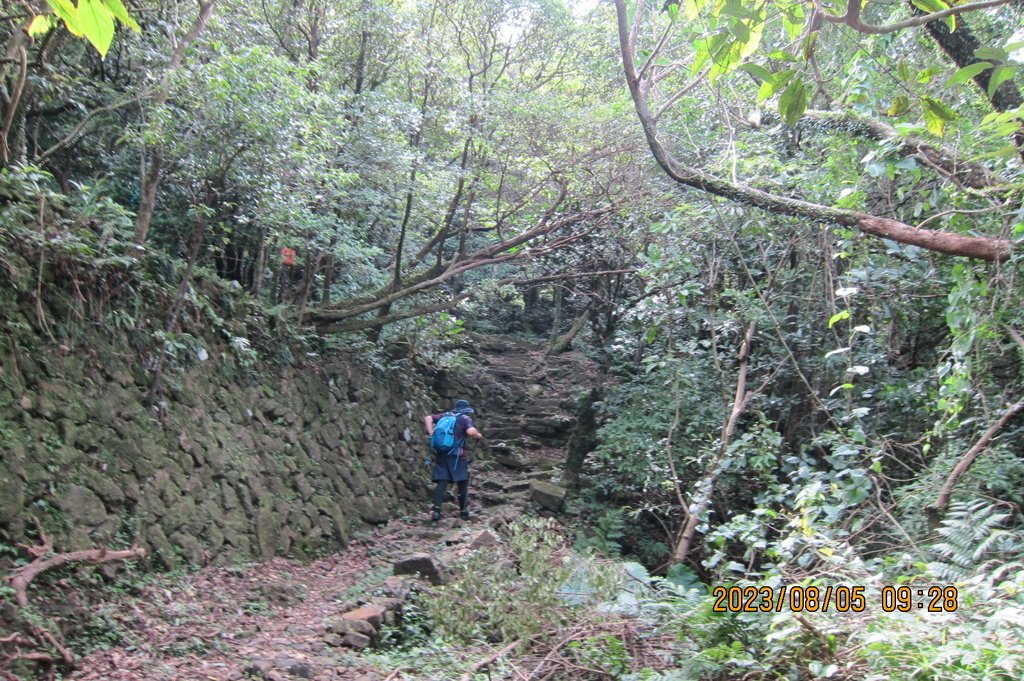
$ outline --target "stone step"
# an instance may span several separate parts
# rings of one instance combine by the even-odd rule
[[[538,412],[546,412],[569,411],[573,401],[564,396],[555,396],[553,397],[539,398],[532,401],[526,405],[526,410],[528,414]]]

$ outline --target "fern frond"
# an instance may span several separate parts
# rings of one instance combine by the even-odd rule
[[[1024,548],[1024,537],[1018,528],[1009,528],[1005,525],[1011,521],[1013,514],[1002,507],[991,504],[982,498],[967,502],[951,503],[949,513],[936,533],[943,538],[929,547],[937,559],[928,564],[929,571],[938,578],[947,581],[961,581],[973,576],[979,576],[992,569],[994,565],[1005,564],[1006,560],[1017,556]]]

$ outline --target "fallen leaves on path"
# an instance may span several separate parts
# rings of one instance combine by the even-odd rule
[[[178,580],[161,579],[143,588],[142,593],[123,604],[112,615],[126,644],[92,653],[80,660],[72,679],[83,681],[233,681],[250,677],[270,679],[304,678],[322,681],[341,679],[380,679],[388,673],[352,664],[353,656],[324,644],[324,619],[340,614],[356,604],[356,590],[370,578],[390,573],[390,561],[377,555],[380,546],[398,546],[416,531],[406,523],[395,521],[364,538],[353,541],[344,552],[307,563],[280,558],[244,567],[207,567]]]

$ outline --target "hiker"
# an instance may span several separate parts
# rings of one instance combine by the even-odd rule
[[[433,494],[433,501],[431,519],[436,522],[441,518],[441,508],[449,483],[457,483],[460,514],[461,519],[469,519],[468,504],[469,463],[465,450],[466,436],[479,440],[483,439],[482,433],[476,429],[470,416],[475,412],[467,400],[461,399],[456,402],[453,410],[425,416],[423,421],[435,455],[432,479],[437,484]]]

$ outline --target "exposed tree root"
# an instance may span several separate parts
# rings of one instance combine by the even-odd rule
[[[38,575],[50,569],[71,563],[83,562],[94,564],[141,558],[146,555],[145,550],[136,543],[130,549],[118,551],[110,551],[104,548],[53,554],[53,540],[44,533],[37,519],[36,524],[42,544],[35,546],[21,545],[35,558],[32,562],[15,570],[7,579],[10,585],[15,591],[15,598],[18,605],[25,608],[28,604],[27,588]]]
[[[6,579],[14,592],[16,604],[23,608],[28,606],[27,589],[34,579],[47,570],[71,563],[102,563],[139,558],[146,555],[145,550],[136,544],[127,550],[109,551],[105,548],[59,553],[54,553],[52,539],[44,532],[38,520],[34,518],[40,541],[38,545],[21,545],[33,558],[32,562],[16,569]],[[75,656],[59,639],[58,635],[35,623],[25,622],[25,631],[0,638],[0,645],[11,650],[0,654],[0,679],[17,679],[4,668],[19,660],[31,661],[50,669],[59,665],[68,670],[75,667]]]

